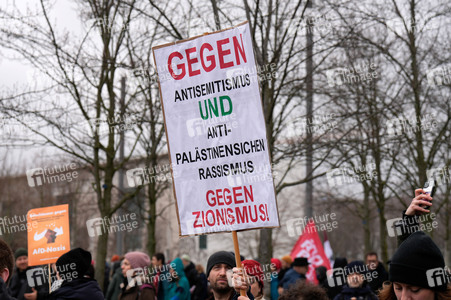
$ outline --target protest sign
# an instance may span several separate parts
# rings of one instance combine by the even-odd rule
[[[279,226],[279,221],[267,141],[264,116],[259,88],[258,78],[249,26],[246,22],[235,27],[177,42],[154,47],[153,52],[159,80],[160,92],[173,177],[173,185],[181,236]]]
[[[54,263],[62,255],[70,250],[70,241],[69,218],[69,207],[67,204],[61,205],[32,209],[27,212],[27,222],[36,224],[31,231],[28,232],[28,253],[29,265],[32,266]]]

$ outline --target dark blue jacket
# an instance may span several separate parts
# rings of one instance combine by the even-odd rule
[[[283,287],[284,290],[288,289],[291,285],[295,284],[298,280],[304,280],[306,279],[305,275],[297,273],[294,269],[290,268],[285,274],[283,278],[279,283],[279,286]]]

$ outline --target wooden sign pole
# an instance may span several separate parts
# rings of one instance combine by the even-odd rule
[[[49,276],[48,274],[49,278],[49,295],[51,292],[51,283],[52,285],[51,280],[51,265],[50,263],[48,264],[49,270],[49,274],[48,272]]]
[[[240,253],[238,240],[237,233],[236,231],[232,231],[232,235],[233,239],[235,256],[236,263],[236,267],[238,268],[242,268]],[[240,295],[243,296],[247,297],[247,295],[246,290],[240,289]],[[244,275],[244,271],[243,269],[243,273]]]

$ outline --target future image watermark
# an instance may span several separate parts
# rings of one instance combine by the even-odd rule
[[[100,218],[100,217],[89,219],[86,222],[89,237],[95,237],[100,235],[113,233],[120,232],[130,232],[135,229],[139,227],[136,213],[128,213],[123,215],[118,216],[106,217]]]
[[[231,114],[205,120],[201,118],[195,118],[186,120],[186,127],[188,136],[192,138],[200,136],[204,136],[213,135],[219,137],[226,136],[239,127],[239,124],[236,117],[236,113],[231,113]]]
[[[114,132],[117,133],[128,131],[133,129],[138,123],[135,117],[130,114],[125,114],[123,115],[117,114],[111,118],[93,118],[89,119],[88,123],[86,128],[88,133],[102,137]]]
[[[414,216],[407,218],[396,218],[390,219],[386,221],[387,232],[390,237],[394,237],[401,236],[405,234],[411,234],[417,231],[430,232],[438,227],[438,222],[436,219],[436,213],[429,213],[418,216]]]
[[[62,265],[55,265],[53,272],[49,273],[49,269],[45,267],[39,267],[30,269],[26,271],[26,275],[27,281],[29,286],[34,288],[35,287],[43,286],[44,284],[48,284],[49,274],[51,278],[51,282],[54,282],[58,280],[57,275],[56,277],[57,272],[60,279],[70,283],[73,280],[78,278],[82,274],[78,274],[76,267],[76,263],[69,263]]]
[[[226,177],[228,185],[231,187],[235,187],[240,186],[252,184],[258,182],[272,182],[276,178],[278,173],[274,168],[274,164],[270,165],[258,165],[256,166],[252,165],[252,167],[239,165],[238,167],[229,171]]]
[[[0,117],[0,134],[8,137],[13,136],[19,136],[23,137],[25,135],[33,133],[31,128],[37,128],[40,123],[40,119],[34,116],[30,115],[22,115],[13,117],[5,116]]]
[[[311,134],[316,136],[320,136],[332,131],[337,128],[338,122],[335,113],[331,113],[329,114],[315,114],[311,119],[305,118],[301,118],[296,120],[290,124],[290,131],[291,131],[298,135],[299,133],[300,135]]]
[[[346,284],[350,285],[354,283],[355,284],[359,284],[364,281],[370,282],[378,277],[378,271],[371,271],[375,269],[370,267],[372,265],[357,265],[350,268],[346,267],[342,268],[335,268],[327,271],[328,275],[327,277],[328,283],[330,287],[341,286]]]
[[[428,70],[427,73],[427,82],[429,86],[441,86],[446,85],[450,86],[451,84],[451,65],[446,65],[448,66],[443,66]]]
[[[173,275],[171,275],[169,271],[172,266],[171,264],[166,264],[159,267],[152,267],[136,268],[128,270],[126,273],[127,280],[130,287],[139,286],[146,284],[154,284],[156,280],[163,281],[170,280],[173,276],[177,276],[177,271],[176,273],[175,269]]]
[[[36,229],[38,225],[36,221],[31,222],[27,222],[27,216],[25,215],[20,215],[22,216],[15,215],[14,217],[10,217],[6,216],[0,218],[0,236],[4,234],[15,234],[19,232],[24,231],[30,232],[34,229]]]
[[[330,187],[334,187],[339,186],[346,184],[351,184],[359,182],[369,181],[374,180],[377,176],[376,166],[373,162],[369,164],[360,166],[352,168],[346,167],[331,169],[326,173],[327,181]]]
[[[56,165],[52,167],[35,168],[26,170],[26,173],[28,184],[31,187],[41,186],[45,184],[51,184],[61,182],[73,182],[71,181],[78,178],[77,164],[73,163],[69,164],[61,165]]]
[[[131,169],[126,171],[127,182],[130,187],[136,187],[152,183],[165,182],[172,182],[172,176],[177,177],[177,172],[173,170],[174,164],[160,164],[162,165],[157,165],[150,168],[137,168]],[[173,171],[171,175],[171,170]]]
[[[262,282],[271,282],[273,278],[276,278],[278,273],[275,269],[275,266],[272,264],[263,264],[259,265],[254,265],[251,267],[244,268],[245,274],[244,278],[250,287],[255,280]],[[229,286],[233,287],[237,284],[238,286],[242,284],[241,280],[242,277],[233,278],[233,270],[229,269],[226,273],[227,278]],[[248,274],[260,274],[257,276],[253,276]]]
[[[435,179],[437,183],[439,186],[443,184],[445,184],[451,182],[451,177],[449,168],[445,166],[442,167],[427,169],[426,174],[428,179]]]
[[[307,231],[307,233],[313,233],[309,231],[320,232],[330,232],[334,229],[338,229],[338,221],[336,221],[336,213],[328,213],[321,215],[315,215],[312,217],[296,218],[287,220],[287,229],[289,237],[297,237],[301,235]],[[306,225],[313,223],[314,221],[314,227],[309,227]]]
[[[437,129],[438,126],[436,116],[433,114],[424,114],[418,121],[415,117],[411,118],[398,117],[387,120],[386,125],[387,129],[387,133],[389,137],[397,137],[403,135],[409,136],[413,136],[417,132],[421,131],[426,132],[431,132]]]
[[[370,63],[366,64],[355,65],[350,67],[341,67],[329,70],[326,71],[327,82],[330,87],[340,86],[346,84],[351,84],[362,83],[367,84],[374,80],[374,79],[378,78],[377,67],[376,63]]]
[[[451,283],[451,269],[445,266],[444,268],[439,268],[429,269],[426,273],[428,284],[431,288],[433,288],[445,285]]]

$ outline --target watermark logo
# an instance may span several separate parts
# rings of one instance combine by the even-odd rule
[[[442,167],[436,168],[432,168],[426,171],[427,179],[435,179],[437,183],[437,185],[440,185],[451,182],[450,170],[448,167],[444,166]]]
[[[313,35],[324,36],[331,32],[332,32],[333,28],[331,18],[329,15],[321,13],[317,11],[311,11],[307,17],[301,17],[299,16],[293,19],[288,19],[286,24],[287,32],[287,36],[292,37],[296,35],[299,36],[300,32],[304,34],[309,33],[313,33]]]
[[[395,237],[400,236],[406,234],[411,234],[417,231],[430,232],[438,227],[438,222],[436,219],[437,217],[435,213],[431,213],[404,219],[400,218],[396,218],[390,219],[386,221],[387,232],[390,237]]]
[[[187,132],[189,137],[194,138],[200,136],[215,137],[224,137],[231,133],[235,129],[239,128],[239,124],[236,118],[236,113],[230,113],[232,114],[204,120],[201,118],[195,118],[186,120],[186,126]]]
[[[55,265],[53,271],[50,275],[52,282],[59,280],[56,276],[57,272],[60,279],[67,282],[71,282],[72,280],[76,279],[80,276],[76,268],[76,263],[70,263],[59,266]],[[36,267],[38,268],[33,268],[26,271],[27,282],[30,287],[37,287],[45,285],[43,284],[48,284],[49,274],[49,269],[44,267]]]
[[[346,84],[354,84],[358,83],[367,84],[374,80],[374,79],[378,78],[377,67],[376,63],[370,63],[366,64],[358,64],[351,67],[341,67],[329,70],[326,71],[327,82],[330,87],[340,86]]]
[[[78,178],[78,173],[75,168],[77,168],[75,163],[71,163],[66,165],[56,165],[52,167],[36,168],[26,170],[26,173],[28,184],[31,187],[41,186],[45,184],[50,184],[67,181],[68,182],[72,182],[72,180]]]
[[[444,268],[436,268],[427,270],[426,274],[427,278],[428,284],[431,288],[442,286],[451,283],[451,270],[445,266]]]
[[[427,75],[427,81],[429,86],[434,86],[451,85],[451,65],[447,66],[443,66],[428,70]]]
[[[87,132],[92,134],[92,136],[97,135],[101,137],[106,136],[110,133],[116,132],[117,133],[124,132],[128,130],[132,130],[135,125],[136,127],[137,121],[133,116],[127,114],[121,115],[117,114],[111,118],[93,118],[89,119],[86,128]]]
[[[162,165],[157,165],[150,168],[137,168],[131,169],[126,171],[126,176],[129,187],[136,187],[152,183],[163,182],[172,182],[172,176],[177,177],[177,172],[173,168],[174,165],[170,164],[164,164]],[[171,175],[171,170],[173,171]]]
[[[440,21],[434,19],[429,16],[425,15],[421,15],[420,12],[416,12],[416,15],[414,19],[404,20],[397,16],[393,18],[386,20],[386,26],[388,30],[388,34],[392,37],[404,37],[413,30],[417,32],[425,32],[431,30],[437,30],[440,26]]]
[[[225,215],[223,220],[216,222],[214,215],[201,212],[203,216],[194,213],[196,217],[187,219],[185,223],[186,235],[197,235],[206,233],[225,232],[230,232],[234,230],[233,226],[236,222],[234,215]],[[211,210],[206,212],[212,212]]]
[[[271,282],[274,277],[275,279],[278,273],[275,269],[275,266],[272,264],[262,264],[258,265],[249,266],[243,269],[245,274],[244,278],[240,276],[235,278],[233,276],[233,270],[231,269],[227,270],[226,274],[229,287],[235,287],[236,285],[240,286],[242,284],[242,280],[245,280],[250,287],[256,280],[263,282]],[[251,274],[260,274],[258,275],[249,275]]]
[[[0,218],[0,236],[4,234],[15,234],[19,232],[24,231],[31,232],[32,230],[37,228],[37,222],[35,221],[31,222],[27,222],[27,216],[25,215],[20,216],[16,215],[14,217],[10,217],[6,216]]]
[[[364,281],[369,282],[379,277],[377,271],[370,271],[372,270],[369,265],[357,265],[350,268],[346,267],[342,268],[335,268],[327,271],[328,276],[327,277],[328,283],[330,287],[341,286],[346,284],[350,285],[355,284],[359,284]],[[352,276],[353,274],[358,276]]]
[[[308,233],[312,233],[310,231],[320,232],[325,231],[330,232],[334,229],[338,229],[338,223],[336,220],[336,213],[330,213],[332,214],[315,215],[312,217],[297,218],[291,219],[287,221],[287,229],[289,237],[297,237],[308,231]],[[312,223],[316,223],[314,227],[307,227],[307,225]]]
[[[125,231],[130,232],[134,229],[137,229],[139,226],[136,214],[131,212],[131,214],[127,213],[127,214],[119,216],[114,216],[110,218],[107,217],[101,218],[100,217],[89,219],[86,222],[89,237],[94,237],[99,236],[104,234],[108,234],[118,232],[123,232]]]
[[[326,173],[327,181],[330,187],[334,187],[339,186],[346,184],[351,184],[359,182],[370,181],[377,177],[377,171],[375,170],[376,166],[373,162],[369,164],[353,168],[344,167],[340,168],[331,169]]]
[[[123,31],[126,31],[128,28],[128,23],[120,22],[119,20],[115,20],[112,18],[107,17],[109,16],[103,16],[101,17],[93,18],[86,21],[84,24],[86,24],[86,28],[89,30],[93,28],[98,28],[101,32],[118,34]]]
[[[137,268],[131,269],[126,272],[127,281],[129,286],[132,287],[136,286],[140,286],[144,284],[154,284],[156,280],[163,281],[169,280],[171,278],[171,274],[169,272],[170,267],[171,269],[171,264],[166,264],[158,267],[149,268],[151,267]],[[176,273],[175,269],[172,276],[177,276],[177,271]]]
[[[296,135],[300,134],[302,135],[310,133],[314,135],[320,136],[332,131],[337,128],[338,122],[334,113],[329,114],[321,115],[314,115],[312,119],[303,118],[296,120],[290,124],[291,128],[290,132],[291,131],[295,133]]]
[[[394,218],[386,221],[386,224],[388,235],[391,237],[401,236],[403,233],[401,226],[402,218]]]
[[[40,123],[40,119],[35,116],[25,115],[19,115],[12,117],[4,116],[0,117],[0,134],[10,137],[13,136],[17,137],[18,136],[23,137],[29,134],[33,134],[30,128],[38,128]]]
[[[418,121],[415,117],[409,118],[399,117],[386,120],[387,133],[389,137],[398,137],[402,135],[412,136],[419,131],[430,132],[437,129],[437,120],[435,115],[431,114],[424,114]]]
[[[277,171],[273,170],[275,169],[269,165],[260,165],[258,166],[250,165],[250,161],[243,166],[238,162],[235,166],[232,164],[230,165],[231,169],[227,171],[226,176],[228,185],[233,188],[238,186],[247,185],[258,182],[271,182],[277,175]]]

